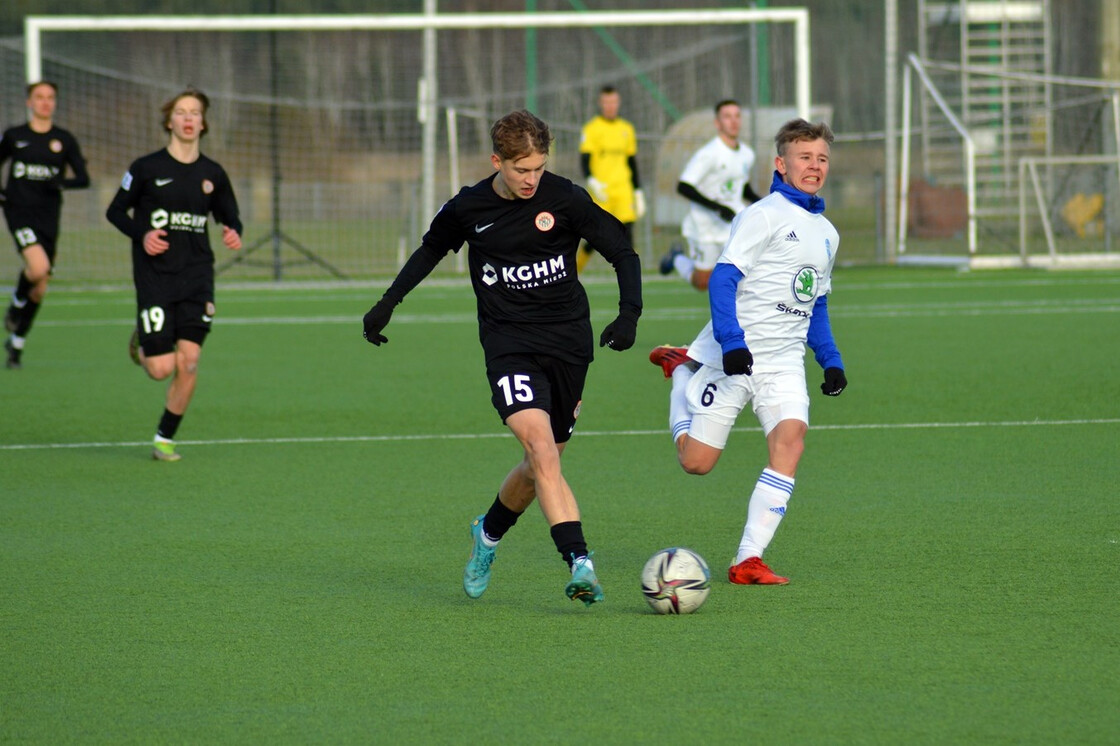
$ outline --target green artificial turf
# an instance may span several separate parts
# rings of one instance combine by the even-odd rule
[[[474,602],[461,592],[470,518],[486,510],[520,450],[490,408],[469,287],[459,282],[422,286],[400,306],[380,349],[362,342],[360,319],[381,288],[220,286],[215,330],[203,353],[198,391],[179,433],[180,463],[155,463],[148,456],[166,385],[147,380],[124,352],[134,309],[129,293],[58,290],[46,301],[18,371],[0,370],[0,741],[39,743],[293,743],[1096,744],[1120,742],[1120,500],[1119,273],[873,269],[838,270],[829,309],[851,386],[835,400],[818,394],[819,369],[809,361],[812,423],[793,498],[766,560],[792,582],[786,587],[737,587],[725,580],[766,447],[752,415],[744,414],[717,469],[705,477],[687,476],[677,466],[667,427],[668,384],[645,357],[655,344],[689,342],[706,319],[706,298],[675,279],[649,278],[637,346],[627,353],[601,351],[591,369],[578,428],[563,458],[607,599],[590,609],[567,600],[564,567],[534,506],[501,544],[490,589]],[[639,590],[639,570],[654,550],[685,545],[706,557],[714,576],[709,601],[692,616],[651,614]],[[609,281],[589,284],[597,330],[612,318],[617,292]]]

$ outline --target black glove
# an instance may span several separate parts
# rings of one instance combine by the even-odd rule
[[[727,222],[732,222],[737,213],[732,209],[724,205],[720,205],[718,212],[721,219]]]
[[[726,375],[732,375],[743,374],[748,376],[752,374],[753,356],[749,350],[745,348],[740,348],[728,351],[723,354],[723,369]]]
[[[387,343],[387,339],[381,332],[390,320],[396,303],[383,297],[380,301],[373,306],[363,319],[364,330],[363,337],[373,345],[378,346],[383,343]]]
[[[824,370],[824,383],[821,384],[822,393],[829,396],[837,396],[844,390],[847,385],[847,380],[842,368],[830,367]]]
[[[633,346],[636,336],[637,317],[631,313],[621,312],[616,319],[606,326],[603,330],[600,337],[600,347],[606,346],[616,351],[624,351]]]

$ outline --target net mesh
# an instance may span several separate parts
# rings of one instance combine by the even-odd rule
[[[394,273],[404,252],[414,248],[432,216],[419,214],[422,127],[417,118],[417,91],[423,68],[421,31],[342,31],[44,32],[42,75],[60,85],[56,123],[76,134],[88,162],[94,187],[65,195],[59,277],[97,282],[127,282],[130,276],[127,240],[108,224],[103,213],[133,159],[167,145],[158,110],[162,103],[189,84],[205,91],[212,101],[202,151],[222,164],[231,176],[241,206],[247,248],[235,263],[218,245],[219,268],[226,277],[359,278]],[[665,150],[689,152],[714,134],[712,104],[725,97],[747,100],[753,61],[751,24],[575,28],[442,30],[438,34],[439,135],[436,191],[439,203],[452,193],[444,112],[450,107],[472,114],[457,118],[460,180],[469,184],[490,173],[488,131],[492,120],[531,101],[557,137],[551,170],[577,179],[580,126],[594,115],[599,87],[614,84],[622,95],[622,116],[633,122],[639,134],[639,168],[648,191],[656,184],[642,251],[648,257],[661,251],[661,230],[675,232],[672,193],[683,159],[659,157]],[[795,98],[794,32],[791,23],[759,24],[765,38],[768,109],[792,116]],[[3,119],[9,125],[24,120],[21,44],[0,46]],[[700,128],[676,127],[692,114],[707,123]],[[537,59],[537,80],[533,82],[526,60]],[[755,179],[769,181],[767,167]]]

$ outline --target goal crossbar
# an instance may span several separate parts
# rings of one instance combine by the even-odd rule
[[[653,11],[607,11],[512,13],[403,14],[222,16],[26,16],[24,25],[26,82],[34,82],[42,78],[41,35],[44,31],[138,30],[151,31],[256,31],[431,30],[503,28],[507,29],[684,25],[739,23],[793,23],[795,39],[795,105],[799,116],[808,118],[810,109],[809,14],[807,9],[794,7],[766,9],[700,9]]]

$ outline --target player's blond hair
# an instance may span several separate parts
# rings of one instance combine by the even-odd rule
[[[547,124],[527,110],[518,110],[506,115],[495,122],[490,131],[494,154],[502,160],[516,160],[534,154],[548,154],[553,140],[550,130]]]
[[[780,128],[775,138],[776,147],[778,156],[784,156],[789,145],[794,142],[803,141],[812,141],[822,139],[831,146],[834,140],[834,134],[828,125],[823,122],[814,124],[799,118],[787,122]]]

